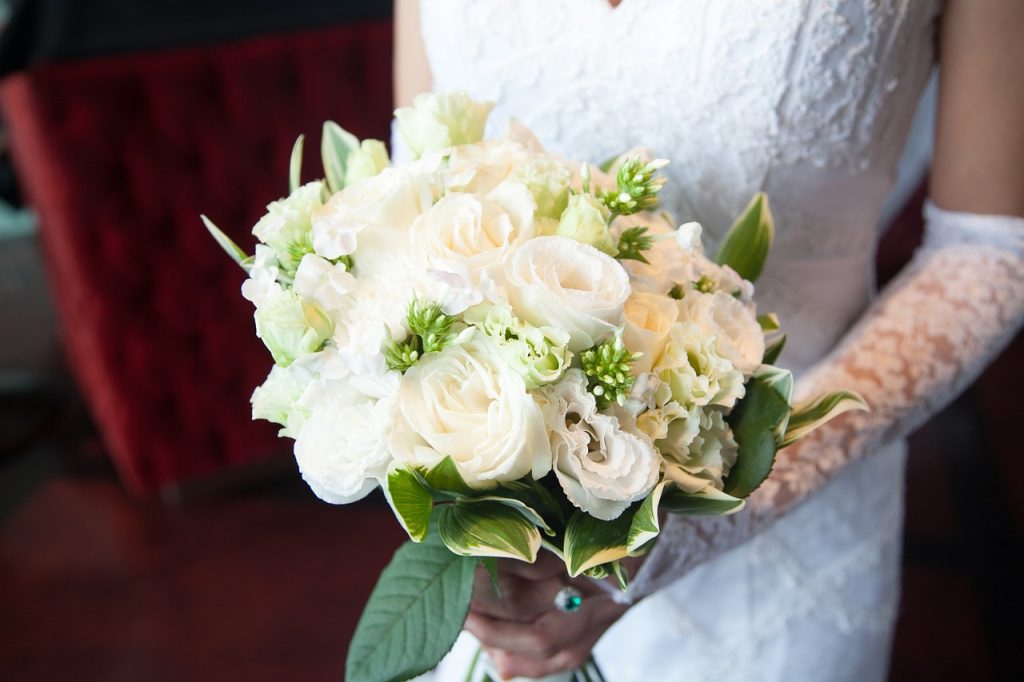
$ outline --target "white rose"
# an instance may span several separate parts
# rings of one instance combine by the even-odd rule
[[[623,339],[625,345],[630,351],[644,354],[631,364],[636,375],[650,371],[656,358],[660,356],[672,326],[679,318],[679,308],[676,301],[667,296],[643,292],[634,292],[627,301],[624,308],[625,324]]]
[[[594,398],[587,390],[586,379],[580,370],[570,370],[561,381],[538,392],[538,400],[542,403],[550,435],[555,474],[568,499],[576,506],[594,517],[604,520],[616,519],[632,502],[645,498],[657,483],[660,467],[660,458],[652,443],[640,435],[624,431],[615,417],[597,412]]]
[[[742,373],[726,358],[717,352],[715,339],[691,322],[680,322],[673,325],[661,355],[656,359],[653,370],[670,387],[672,399],[686,406],[718,405],[730,409],[745,393]]]
[[[252,232],[259,240],[273,249],[281,267],[288,272],[294,272],[303,254],[312,251],[311,232],[311,219],[314,213],[321,208],[322,182],[316,181],[299,187],[286,198],[267,205],[268,212],[254,226]]]
[[[317,402],[316,407],[297,435],[295,445],[295,457],[303,478],[318,497],[330,503],[341,504],[352,502],[362,498],[376,487],[385,474],[391,460],[387,445],[388,435],[392,431],[397,411],[394,392],[397,387],[397,372],[381,384],[390,387],[391,395],[370,395],[355,389],[353,385],[339,382],[335,390]]]
[[[420,214],[432,205],[433,191],[427,176],[413,174],[401,169],[387,168],[378,174],[351,185],[336,194],[312,216],[312,247],[322,257],[331,260],[356,252],[358,234],[370,226],[406,230]]]
[[[494,103],[477,103],[465,92],[447,93],[423,93],[414,97],[413,106],[400,108],[395,111],[399,132],[414,159],[419,158],[424,152],[477,142],[482,140],[485,124]]]
[[[521,145],[509,139],[497,138],[452,148],[448,159],[445,186],[447,190],[471,193],[486,194],[510,177],[520,167],[528,161],[529,155]]]
[[[495,345],[484,336],[478,335],[464,345],[450,346],[438,353],[427,354],[402,377],[399,394],[401,416],[389,442],[395,459],[410,465],[432,467],[449,455],[468,484],[481,489],[520,478],[531,473],[539,479],[551,469],[551,453],[540,408],[527,391],[522,377],[506,365]]]
[[[537,154],[516,168],[512,174],[511,178],[525,184],[532,194],[537,205],[536,217],[558,220],[568,205],[571,173],[566,163],[545,155]]]
[[[317,303],[321,308],[329,313],[343,307],[347,295],[355,289],[356,285],[355,279],[342,264],[333,264],[314,254],[306,254],[300,263],[295,275],[293,287],[296,293]]]
[[[764,334],[754,314],[749,307],[733,296],[722,291],[707,294],[689,290],[678,303],[679,319],[695,323],[705,334],[716,337],[715,346],[717,353],[726,358],[744,375],[749,376],[761,363],[765,351]]]
[[[554,326],[570,334],[569,350],[575,353],[596,345],[613,332],[621,322],[624,305],[631,292],[629,277],[618,261],[590,246],[571,239],[556,237],[536,237],[522,245],[513,255],[506,266],[509,300],[517,317],[539,327]]]
[[[427,267],[465,277],[468,286],[479,285],[481,273],[488,273],[503,264],[513,250],[533,236],[533,221],[534,201],[528,190],[520,183],[508,182],[501,185],[486,196],[450,192],[415,221],[411,229],[413,252],[425,260]]]
[[[278,286],[256,310],[254,315],[257,335],[266,345],[278,365],[287,366],[297,359],[320,350],[333,333],[333,324],[331,318],[315,304],[302,298],[292,290]]]
[[[656,443],[668,462],[667,475],[686,492],[695,493],[710,487],[722,491],[725,479],[738,456],[738,445],[721,411],[715,409],[707,410],[693,408],[688,418],[675,421],[670,426],[667,438]]]

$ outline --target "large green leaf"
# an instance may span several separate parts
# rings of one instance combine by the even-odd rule
[[[770,473],[778,447],[778,441],[775,432],[789,414],[791,406],[769,377],[756,377],[747,383],[745,397],[735,406],[728,419],[739,448],[739,454],[725,481],[724,492],[736,498],[745,498],[758,487]]]
[[[752,199],[748,205],[730,228],[715,257],[715,261],[719,264],[729,266],[744,278],[754,283],[761,273],[772,245],[774,230],[774,224],[767,197],[763,192],[759,192]]]
[[[553,536],[555,532],[535,509],[518,499],[503,495],[503,491],[500,487],[492,494],[474,498],[475,501],[491,501],[508,506],[518,512],[525,518],[533,524],[539,527],[549,536]]]
[[[347,159],[350,153],[359,146],[360,142],[357,138],[333,121],[328,121],[323,124],[321,143],[321,154],[323,166],[328,187],[332,194],[337,192],[344,188],[346,183],[346,175]]]
[[[429,527],[429,521],[433,504],[431,493],[422,483],[419,477],[412,471],[394,462],[387,472],[385,491],[386,497],[400,523],[414,542],[420,542],[426,537]]]
[[[299,135],[293,147],[290,159],[289,170],[289,193],[293,192],[301,185],[301,171],[303,152],[304,135]]]
[[[575,577],[591,568],[629,556],[628,546],[628,538],[633,516],[639,503],[625,510],[617,519],[609,521],[600,520],[578,509],[571,517],[566,528],[564,544],[564,559],[570,576]]]
[[[718,516],[738,511],[744,504],[743,500],[716,490],[712,488],[698,493],[688,493],[674,486],[665,491],[661,501],[661,509],[669,512],[695,516]]]
[[[409,679],[432,669],[452,647],[461,630],[468,612],[477,562],[473,559],[454,555],[439,541],[435,533],[419,544],[407,542],[398,550],[379,578],[360,619],[349,648],[345,678],[349,682],[389,682]]]
[[[845,412],[853,410],[865,411],[869,409],[863,398],[857,393],[850,391],[838,391],[821,396],[795,408],[790,418],[783,438],[780,447],[785,447],[793,443],[828,421]]]
[[[445,545],[455,554],[478,557],[488,556],[519,559],[531,563],[535,561],[541,542],[540,532],[534,524],[526,519],[519,511],[506,504],[490,500],[478,500],[460,498],[451,503],[443,505],[437,519],[439,534]]]
[[[658,536],[660,532],[659,513],[659,504],[668,481],[663,481],[658,484],[641,504],[632,518],[627,537],[627,550],[632,554]]]
[[[441,462],[429,469],[420,469],[419,472],[428,487],[434,491],[454,496],[472,495],[477,492],[467,484],[461,475],[454,461],[450,456],[446,456]]]
[[[251,268],[251,257],[244,252],[239,246],[224,233],[208,218],[202,214],[200,217],[206,228],[217,243],[237,264],[247,271]]]

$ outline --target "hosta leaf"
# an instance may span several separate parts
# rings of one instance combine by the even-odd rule
[[[289,172],[289,193],[294,192],[301,184],[301,171],[303,152],[304,135],[299,135],[293,147],[290,159]]]
[[[715,261],[719,264],[729,266],[745,279],[754,282],[761,273],[772,245],[774,230],[773,217],[770,210],[767,197],[763,192],[758,192],[730,228],[715,257]]]
[[[518,499],[497,494],[493,494],[475,498],[478,501],[493,501],[507,506],[519,512],[522,516],[535,525],[540,527],[547,535],[553,536],[555,533],[540,514],[534,509],[522,501]],[[500,488],[497,493],[503,492]]]
[[[712,488],[696,493],[688,493],[672,485],[664,494],[661,501],[661,508],[669,512],[695,516],[717,516],[732,513],[742,508],[744,501]]]
[[[735,406],[728,419],[739,448],[739,454],[725,481],[724,492],[736,498],[745,498],[759,486],[770,473],[778,447],[775,431],[789,415],[790,407],[788,401],[773,384],[773,380],[781,381],[780,374],[772,377],[755,377],[747,384],[745,397]]]
[[[849,391],[838,391],[821,396],[809,402],[796,407],[791,415],[783,438],[780,447],[785,447],[795,442],[818,427],[845,412],[853,410],[867,411],[869,409],[865,401],[859,394]]]
[[[420,542],[425,538],[429,529],[429,521],[433,504],[431,493],[421,482],[419,477],[412,471],[394,462],[387,473],[385,492],[386,497],[400,523],[414,542]]]
[[[208,218],[202,214],[200,217],[208,231],[220,247],[239,265],[247,271],[251,268],[251,256],[247,255],[238,245],[225,234]]]
[[[611,574],[614,575],[621,590],[624,592],[628,589],[629,578],[625,569],[622,565],[620,561],[612,561],[607,565]]]
[[[505,504],[489,500],[458,499],[454,502],[443,506],[437,518],[439,534],[445,545],[455,554],[478,557],[487,556],[518,559],[532,563],[536,558],[541,542],[540,533],[535,525],[529,521],[517,510]]]
[[[632,554],[658,536],[660,532],[659,514],[659,506],[662,495],[668,482],[662,480],[644,500],[633,516],[627,538],[627,550]]]
[[[466,483],[453,460],[450,456],[446,456],[443,460],[432,468],[419,470],[427,486],[435,491],[458,496],[471,495],[477,492]]]
[[[762,362],[763,364],[770,365],[774,364],[777,360],[785,346],[787,338],[786,334],[782,334],[772,341],[766,346]]]
[[[473,559],[454,555],[439,541],[435,533],[419,544],[407,542],[398,550],[379,578],[360,619],[349,648],[345,677],[349,682],[389,682],[409,679],[432,669],[452,647],[462,627],[468,612],[477,562]]]
[[[571,517],[566,528],[564,546],[564,559],[570,576],[575,577],[590,568],[629,556],[627,545],[633,515],[639,504],[629,508],[614,520],[606,521],[598,519],[578,510]]]
[[[321,143],[321,154],[323,166],[328,187],[332,195],[345,187],[346,163],[349,154],[361,144],[357,138],[333,121],[328,121],[323,124]]]

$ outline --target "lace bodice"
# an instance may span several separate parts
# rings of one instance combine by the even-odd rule
[[[604,0],[518,0],[513,11],[501,0],[420,0],[423,33],[436,90],[463,90],[498,103],[491,123],[500,131],[509,115],[521,119],[554,152],[598,162],[634,145],[672,159],[663,204],[681,221],[698,220],[712,240],[721,236],[755,190],[767,191],[777,220],[776,245],[757,287],[759,308],[777,312],[791,338],[780,363],[797,371],[799,395],[842,386],[862,392],[873,411],[848,415],[782,454],[770,479],[739,514],[717,519],[671,519],[626,597],[634,600],[666,587],[631,611],[597,649],[612,679],[642,679],[646,669],[621,663],[623,640],[632,651],[658,641],[685,674],[725,677],[722,660],[737,679],[816,679],[840,661],[850,680],[882,676],[896,597],[902,458],[894,443],[961,390],[1019,328],[1024,317],[1024,219],[951,213],[929,205],[927,244],[881,298],[874,300],[872,265],[881,207],[894,182],[896,166],[919,94],[934,64],[935,21],[942,7],[939,0],[627,0],[614,9]],[[672,636],[648,624],[654,610],[675,624]],[[817,676],[798,672],[813,662],[821,663]],[[725,608],[725,594],[744,596]],[[683,640],[707,642],[703,647],[683,646]]]

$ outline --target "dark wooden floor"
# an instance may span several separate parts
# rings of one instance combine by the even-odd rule
[[[339,680],[342,676],[345,647],[370,588],[402,535],[379,497],[348,507],[333,507],[315,501],[292,476],[240,492],[212,494],[180,504],[132,501],[122,493],[87,427],[65,407],[24,398],[0,404],[0,436],[7,448],[0,460],[0,680]],[[1018,557],[1024,520],[1024,450],[1017,441],[1024,417],[1016,391],[1024,384],[1021,339],[974,387],[914,437],[910,462],[903,599],[892,665],[893,680],[959,680],[1018,679],[1022,562]]]

